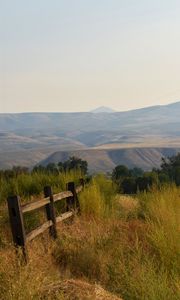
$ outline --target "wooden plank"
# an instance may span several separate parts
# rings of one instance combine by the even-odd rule
[[[56,218],[56,223],[61,222],[64,220],[69,218],[73,216],[73,212],[67,212],[62,214]]]
[[[46,197],[48,198],[44,198],[36,201],[30,202],[21,206],[22,210],[23,213],[31,211],[42,207],[48,204],[49,202],[50,204],[50,197]]]
[[[53,195],[54,202],[56,202],[63,199],[70,197],[74,196],[73,195],[71,191],[67,191],[63,192]]]
[[[32,240],[36,237],[42,233],[51,226],[53,225],[53,223],[50,219],[49,221],[47,221],[43,224],[29,233],[30,234],[27,234],[26,238],[27,242],[31,241]]]
[[[23,213],[31,211],[42,207],[50,203],[50,197],[48,197],[35,201],[24,204],[21,206],[22,210]],[[54,202],[56,202],[63,199],[74,196],[73,195],[72,192],[68,191],[64,191],[66,192],[62,192],[53,195]],[[82,190],[77,191],[79,192]],[[79,186],[78,188],[80,188]]]

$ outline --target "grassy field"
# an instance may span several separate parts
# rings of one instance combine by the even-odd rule
[[[158,300],[178,300],[180,296],[180,241],[179,237],[180,221],[179,217],[180,213],[179,199],[180,189],[172,185],[163,187],[159,190],[153,188],[150,192],[138,194],[134,197],[129,197],[117,194],[115,185],[102,175],[97,175],[80,195],[81,214],[75,217],[73,221],[58,225],[58,234],[59,238],[55,241],[50,240],[47,233],[33,241],[28,247],[30,260],[28,266],[21,266],[11,242],[5,200],[8,193],[17,192],[26,201],[32,198],[41,196],[43,186],[49,184],[53,186],[54,191],[64,190],[66,181],[75,180],[81,175],[73,172],[69,174],[46,176],[45,174],[23,175],[8,182],[1,182],[0,187],[1,201],[0,228],[0,299],[6,300],[17,299],[67,299],[76,300],[91,299]],[[34,219],[38,218],[34,216],[30,219],[34,226]],[[26,227],[32,225],[27,222]]]

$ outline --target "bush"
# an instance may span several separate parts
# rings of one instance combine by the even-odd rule
[[[122,181],[121,185],[122,191],[124,194],[135,194],[137,190],[137,186],[135,178],[131,177],[127,178],[126,178]]]

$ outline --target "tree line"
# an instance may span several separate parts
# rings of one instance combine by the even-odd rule
[[[31,170],[30,171],[27,167],[15,166],[13,168],[5,170],[0,170],[0,178],[2,177],[8,180],[9,179],[16,177],[21,174],[27,174],[31,173],[31,174],[40,172],[41,173],[46,173],[46,174],[50,173],[55,175],[60,173],[67,172],[73,170],[81,170],[82,174],[86,175],[88,172],[88,165],[87,161],[81,159],[74,156],[71,157],[70,158],[63,162],[54,163],[50,163],[46,165],[40,165],[42,164],[37,165]]]
[[[175,156],[170,157],[166,158],[162,158],[162,162],[159,169],[154,168],[150,171],[146,172],[141,169],[136,167],[132,168],[129,168],[124,165],[119,165],[115,167],[111,175],[112,180],[117,186],[119,192],[127,194],[134,194],[140,191],[146,191],[150,189],[153,185],[160,186],[163,184],[174,183],[178,186],[180,186],[180,153]],[[82,174],[87,175],[89,180],[88,171],[88,165],[87,161],[74,156],[73,156],[63,162],[55,163],[50,163],[45,166],[43,165],[37,165],[31,170],[25,167],[16,166],[11,169],[5,170],[0,170],[0,178],[4,178],[8,180],[12,178],[16,177],[21,174],[42,172],[48,174],[58,174],[63,172],[67,172],[71,170],[81,170]]]
[[[146,172],[139,168],[134,168],[130,169],[123,165],[119,165],[113,170],[112,174],[112,178],[114,182],[118,185],[119,192],[127,194],[135,194],[139,191],[146,191],[150,189],[154,185],[158,187],[164,184],[170,183],[174,183],[178,186],[180,186],[180,152],[175,156],[166,158],[162,158],[162,162],[159,169],[153,168],[152,171]]]

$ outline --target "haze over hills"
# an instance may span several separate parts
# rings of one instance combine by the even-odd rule
[[[0,114],[0,131],[10,131],[23,134],[32,133],[37,132],[41,132],[47,129],[52,133],[57,131],[62,134],[73,130],[80,131],[85,131],[87,132],[97,130],[111,131],[116,130],[123,133],[128,132],[135,133],[138,129],[142,133],[166,133],[166,131],[177,133],[178,129],[175,124],[179,125],[180,101],[172,104],[161,106],[156,106],[122,112],[114,112],[110,113],[100,112],[98,114],[90,112],[68,113],[30,113],[8,114]]]
[[[68,155],[73,151],[77,150],[81,150],[78,155],[87,156],[92,163],[91,170],[96,169],[102,170],[103,168],[109,170],[116,164],[121,161],[122,153],[119,149],[134,148],[134,154],[130,151],[124,150],[131,158],[132,164],[148,169],[152,167],[153,163],[146,163],[150,158],[154,164],[156,167],[160,162],[158,157],[162,156],[165,148],[173,148],[175,153],[180,146],[180,101],[172,104],[161,106],[155,106],[123,112],[112,112],[111,109],[102,107],[92,112],[66,113],[32,113],[10,114],[0,114],[0,168],[6,168],[15,165],[24,165],[31,166],[45,160],[54,159],[52,153],[62,151]],[[112,154],[115,148],[119,153],[116,160],[112,159],[111,152]],[[137,148],[143,148],[142,153],[138,153],[142,157],[141,162],[137,156]],[[152,149],[151,153],[144,150],[147,147]],[[161,148],[160,152],[156,152],[157,147]],[[105,167],[102,168],[103,160]],[[128,157],[126,160],[128,164]]]

